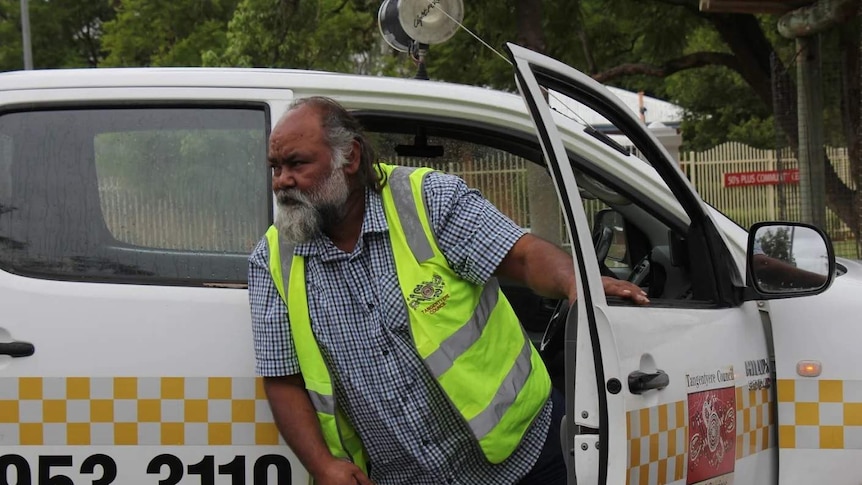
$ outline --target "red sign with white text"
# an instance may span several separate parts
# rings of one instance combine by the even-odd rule
[[[800,179],[799,169],[789,169],[781,171],[762,171],[746,172],[724,173],[724,187],[730,187],[758,185],[776,185],[780,183],[791,184],[798,184]]]

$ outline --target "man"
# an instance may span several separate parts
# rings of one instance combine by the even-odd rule
[[[558,391],[552,400],[548,374],[492,277],[498,275],[523,282],[539,294],[573,300],[576,296],[572,258],[551,244],[526,233],[456,177],[434,172],[375,164],[374,153],[356,120],[338,104],[328,98],[309,98],[293,104],[271,134],[268,159],[278,205],[275,222],[250,257],[249,289],[257,363],[277,426],[286,441],[318,484],[354,484],[525,483],[565,483],[565,468],[559,442],[559,420],[565,410]],[[646,303],[646,295],[634,285],[607,278],[605,292]]]

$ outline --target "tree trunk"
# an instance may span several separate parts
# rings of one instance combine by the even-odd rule
[[[542,25],[543,15],[543,0],[516,0],[515,10],[519,44],[532,50],[541,53],[545,53],[545,38]]]

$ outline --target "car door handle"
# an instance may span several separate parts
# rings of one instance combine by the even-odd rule
[[[669,377],[667,373],[661,370],[657,370],[652,373],[647,373],[640,371],[635,371],[628,376],[628,383],[630,392],[634,394],[641,394],[646,391],[651,390],[661,390],[668,386],[669,382]]]
[[[6,342],[0,343],[0,355],[9,355],[14,358],[19,357],[26,357],[34,354],[35,348],[32,343],[20,341],[13,342]]]

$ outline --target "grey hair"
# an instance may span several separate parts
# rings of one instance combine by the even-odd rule
[[[360,147],[360,166],[357,174],[359,181],[362,185],[375,191],[380,192],[385,181],[376,170],[376,157],[374,149],[368,140],[360,123],[353,115],[334,99],[322,96],[314,96],[295,100],[288,109],[288,113],[303,106],[309,106],[317,110],[320,114],[322,127],[324,131],[324,139],[332,152],[333,160],[346,158],[349,154],[354,140],[358,142]],[[342,157],[335,156],[339,151]]]

